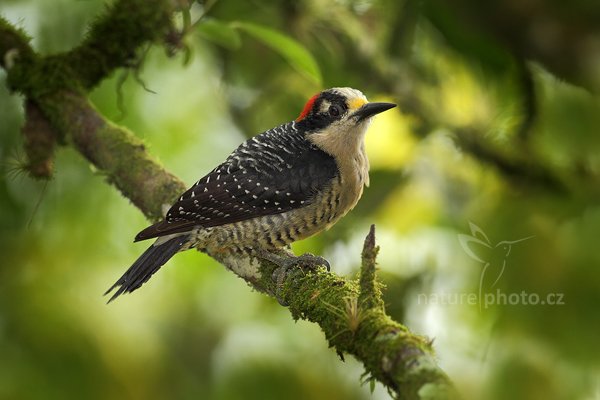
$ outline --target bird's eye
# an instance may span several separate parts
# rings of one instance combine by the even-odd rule
[[[337,117],[342,114],[341,106],[334,104],[330,106],[328,110],[329,115],[333,117]]]

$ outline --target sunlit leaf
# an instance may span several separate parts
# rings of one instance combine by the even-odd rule
[[[232,27],[228,24],[222,22],[215,19],[211,19],[207,18],[202,20],[197,27],[199,34],[204,38],[214,43],[230,50],[237,50],[241,45],[241,39],[239,33]]]
[[[273,29],[247,22],[235,22],[230,26],[242,30],[256,39],[262,42],[278,53],[295,69],[317,84],[321,84],[322,78],[320,69],[316,61],[307,49],[297,41]]]

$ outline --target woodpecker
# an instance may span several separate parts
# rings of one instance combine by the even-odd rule
[[[165,219],[148,227],[137,234],[135,241],[158,238],[105,294],[117,289],[109,301],[139,288],[172,257],[178,252],[195,248],[210,255],[250,282],[257,278],[260,260],[269,260],[285,270],[294,260],[287,250],[290,243],[313,235],[332,226],[356,205],[369,181],[369,163],[365,150],[364,137],[373,116],[396,106],[391,103],[370,103],[359,90],[344,87],[324,90],[310,98],[297,119],[266,131],[244,142],[220,164],[179,197],[167,213]],[[328,265],[324,259],[310,255],[302,255],[303,260]]]

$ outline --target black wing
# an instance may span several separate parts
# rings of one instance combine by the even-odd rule
[[[168,212],[165,220],[146,228],[136,236],[136,241],[190,230],[197,226],[212,227],[236,222],[261,216],[281,213],[310,204],[315,194],[319,192],[334,179],[338,172],[334,158],[309,142],[295,127],[295,123],[291,122],[265,132],[243,143],[220,165],[200,180],[181,196]]]

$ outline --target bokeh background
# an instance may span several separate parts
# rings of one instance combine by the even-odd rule
[[[600,399],[600,190],[600,5],[592,1],[512,1],[313,0],[268,2],[224,0],[195,4],[191,16],[202,21],[187,38],[189,62],[182,53],[170,59],[160,47],[144,49],[131,71],[118,71],[94,90],[90,98],[105,116],[137,133],[167,168],[190,184],[209,171],[246,137],[296,117],[308,97],[325,87],[351,86],[362,90],[372,100],[395,101],[401,106],[378,117],[366,138],[372,167],[371,185],[355,210],[329,231],[294,245],[294,250],[324,254],[338,274],[351,276],[357,272],[361,244],[371,222],[376,224],[381,251],[379,261],[388,313],[415,331],[434,338],[439,361],[467,399]],[[34,181],[22,172],[22,98],[6,91],[4,70],[0,75],[0,399],[372,399],[390,398],[384,388],[361,383],[362,366],[349,357],[342,363],[314,324],[293,321],[285,308],[257,292],[206,256],[193,251],[178,255],[142,289],[107,306],[102,294],[147,246],[131,240],[148,222],[75,151],[67,146],[57,151],[54,177],[48,182]],[[2,0],[0,14],[29,31],[36,51],[47,54],[68,50],[84,37],[87,25],[107,6],[103,1]],[[303,67],[295,48],[285,50],[233,26],[232,22],[250,22],[292,38],[316,59],[318,72]]]

